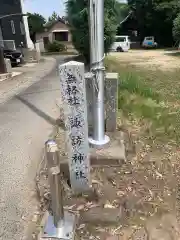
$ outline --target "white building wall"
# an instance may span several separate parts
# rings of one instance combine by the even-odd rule
[[[34,49],[34,45],[30,37],[28,22],[27,16],[23,16],[23,20],[25,29],[25,33],[27,45],[27,48],[32,49]],[[25,5],[23,0],[20,0],[22,13],[24,14],[28,13],[27,12],[25,8]]]

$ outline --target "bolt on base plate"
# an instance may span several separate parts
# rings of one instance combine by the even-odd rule
[[[59,227],[55,227],[54,224],[53,216],[51,215],[48,216],[47,222],[44,228],[44,232],[43,233],[42,238],[52,238],[66,240],[74,240],[75,235],[76,217],[75,215],[66,211],[64,213],[64,219],[59,221],[58,226]]]

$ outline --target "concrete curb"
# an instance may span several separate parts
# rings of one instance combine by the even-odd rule
[[[41,80],[52,72],[52,71],[56,66],[56,62],[57,62],[55,58],[47,57],[44,61],[40,62],[38,66],[38,70],[36,72],[32,73],[33,72],[27,73],[22,73],[21,75],[15,76],[9,79],[10,80],[14,81],[14,86],[11,86],[10,89],[3,91],[5,92],[0,93],[0,104],[3,104],[16,95],[17,95],[35,83]],[[18,82],[18,78],[23,78],[23,81],[19,80]],[[3,83],[7,83],[6,81]]]
[[[4,81],[11,78],[12,77],[12,73],[3,73],[5,74],[0,74],[0,82]]]

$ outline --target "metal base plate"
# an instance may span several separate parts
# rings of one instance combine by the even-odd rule
[[[97,141],[95,140],[91,137],[89,137],[89,142],[91,146],[99,148],[97,147],[101,147],[109,143],[110,139],[109,137],[105,135],[104,139],[101,141]]]
[[[52,238],[66,240],[73,240],[74,238],[75,233],[76,217],[75,215],[70,213],[66,211],[64,213],[64,220],[59,222],[57,229],[54,225],[53,218],[53,216],[49,215],[47,221],[47,222],[44,229],[44,233],[42,237],[43,238]]]

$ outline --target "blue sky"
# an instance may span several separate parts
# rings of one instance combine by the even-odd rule
[[[26,11],[34,13],[34,12],[42,14],[43,16],[47,18],[51,15],[53,11],[57,12],[61,16],[65,15],[65,11],[64,2],[67,0],[25,0]],[[126,0],[118,0],[121,2],[126,2]]]
[[[26,11],[34,13],[34,12],[42,14],[44,17],[48,18],[52,13],[54,11],[58,13],[59,13],[60,16],[63,16],[65,14],[65,10],[64,3],[66,0],[25,0],[24,3],[25,3]]]

